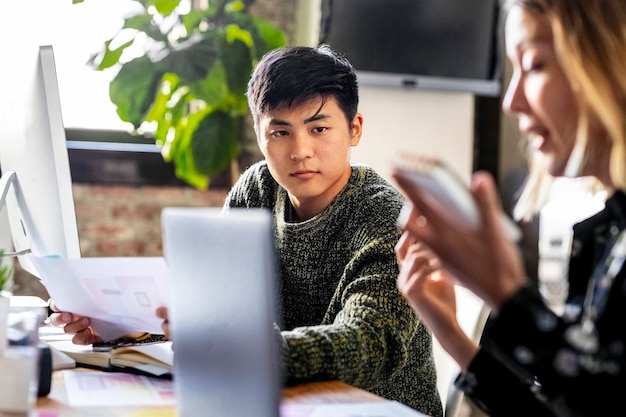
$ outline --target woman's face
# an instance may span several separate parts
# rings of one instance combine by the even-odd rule
[[[515,5],[509,12],[505,26],[506,52],[512,66],[512,76],[503,101],[503,109],[508,113],[516,115],[519,121],[519,129],[528,135],[534,152],[540,152],[549,173],[554,176],[562,176],[575,142],[579,112],[572,88],[557,58],[554,46],[552,31],[548,21]]]

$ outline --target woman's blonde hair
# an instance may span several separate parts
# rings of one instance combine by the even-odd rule
[[[504,11],[514,6],[521,7],[533,14],[544,17],[552,28],[555,50],[559,61],[571,85],[578,103],[580,115],[577,130],[577,141],[586,145],[582,163],[599,152],[598,145],[610,150],[610,173],[614,187],[626,191],[626,0],[505,0]],[[535,152],[529,161],[529,175],[514,211],[515,217],[528,219],[542,207],[552,180],[542,164],[542,158]],[[597,126],[606,133],[603,137],[594,138],[595,143],[587,143],[588,127]]]

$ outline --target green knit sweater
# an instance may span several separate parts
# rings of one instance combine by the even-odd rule
[[[442,407],[437,388],[431,336],[396,287],[398,271],[394,248],[400,234],[396,221],[404,200],[399,192],[369,167],[354,164],[348,184],[322,213],[307,221],[292,223],[285,222],[285,209],[289,206],[287,192],[273,180],[265,162],[261,161],[247,169],[227,196],[225,207],[264,207],[272,210],[275,220],[276,245],[279,256],[279,295],[281,299],[281,344],[283,372],[288,383],[318,380],[338,379],[386,398],[399,401],[431,416],[442,416]]]

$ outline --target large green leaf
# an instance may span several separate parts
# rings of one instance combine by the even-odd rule
[[[6,263],[0,263],[0,291],[9,291],[12,289],[11,286],[13,274],[13,269],[10,264]],[[3,258],[4,254],[4,250],[0,248],[0,259],[6,259]]]
[[[105,42],[105,48],[104,55],[100,63],[97,67],[98,70],[102,70],[110,67],[118,63],[121,56],[124,50],[128,47],[133,44],[134,40],[129,41],[115,49],[110,49],[111,40]]]
[[[155,95],[156,89],[160,82],[162,75],[156,72],[157,69],[148,58],[144,56],[135,59],[123,65],[119,72],[110,84],[109,93],[111,100],[117,107],[117,113],[123,121],[132,123],[135,128],[138,128],[142,123],[148,110],[151,106]]]
[[[167,36],[162,33],[159,27],[155,22],[153,16],[146,12],[147,13],[140,14],[126,18],[123,29],[133,29],[144,33],[151,38],[157,41],[163,42],[167,42]]]
[[[165,117],[168,110],[168,104],[175,93],[179,83],[179,78],[175,75],[177,74],[165,73],[162,78],[159,87],[156,92],[154,100],[149,112],[145,117],[147,122],[156,121]]]
[[[171,109],[180,106],[180,101],[184,101],[184,97],[179,94],[178,86],[179,80],[175,74],[169,73],[164,74],[159,87],[156,92],[152,106],[145,118],[147,122],[156,122],[157,125],[154,134],[157,145],[162,146],[166,141],[171,127],[177,123],[177,122]]]
[[[209,184],[208,175],[199,173],[195,168],[193,157],[193,152],[190,145],[191,139],[191,131],[187,128],[186,123],[187,119],[183,119],[182,124],[177,127],[175,139],[167,144],[170,145],[162,149],[168,152],[163,154],[166,161],[175,163],[175,173],[177,177],[191,184],[197,188],[203,189]]]
[[[147,5],[153,5],[161,16],[169,16],[178,6],[181,0],[150,0]]]
[[[188,160],[181,157],[187,149],[191,153],[191,144],[193,132],[197,124],[192,122],[192,126],[189,125],[189,116],[187,115],[181,118],[175,126],[175,133],[173,138],[167,141],[167,146],[164,146],[162,153],[167,162],[176,161],[176,165],[180,165],[181,163],[189,165],[194,171],[193,158]],[[204,114],[208,114],[208,112],[204,112]],[[180,158],[184,159],[182,162]]]
[[[218,60],[213,66],[207,76],[203,79],[189,84],[191,95],[195,98],[203,101],[207,104],[213,106],[219,106],[225,101],[229,94],[227,80],[227,74],[221,60]]]
[[[270,23],[262,19],[253,17],[244,13],[240,13],[232,16],[232,22],[252,35],[254,49],[253,58],[258,59],[270,50],[287,45],[287,40],[286,35],[280,30],[271,25]]]
[[[183,83],[189,83],[195,81],[204,79],[213,65],[219,58],[219,47],[215,36],[213,33],[204,35],[194,35],[190,38],[168,50],[164,51],[162,55],[155,57],[155,65],[161,73],[169,72],[177,74]]]
[[[274,49],[285,46],[287,43],[287,39],[285,33],[273,26],[268,22],[262,19],[256,18],[251,18],[255,30],[250,30],[253,36],[255,45],[255,50],[257,55],[256,58],[259,59],[266,53]]]
[[[171,14],[176,8],[180,4],[181,0],[133,0],[143,5],[144,9],[148,9],[153,6],[158,13],[163,16],[167,16]]]
[[[196,113],[192,113],[190,116],[181,118],[177,124],[174,131],[174,139],[168,140],[162,148],[162,154],[166,162],[173,162],[175,165],[175,173],[177,177],[197,188],[204,189],[208,187],[209,183],[209,178],[208,174],[200,172],[196,169],[192,144],[194,132],[199,122],[210,113],[210,110],[204,109]]]
[[[241,119],[232,117],[227,113],[220,111],[214,111],[207,116],[200,120],[193,134],[191,145],[196,171],[210,175],[217,175],[229,166],[231,160],[238,156],[240,148],[240,133]]]
[[[218,11],[217,8],[213,2],[210,2],[208,9],[198,9],[190,11],[188,14],[182,16],[182,22],[184,26],[188,33],[194,33],[202,21],[203,22],[207,22],[211,18],[215,16]]]
[[[208,175],[199,173],[193,169],[185,168],[179,164],[175,164],[175,175],[180,179],[186,182],[196,188],[203,190],[207,189],[210,183],[210,178]],[[185,155],[190,159],[194,158],[191,150],[189,150]]]
[[[227,34],[227,39],[222,40],[221,45],[221,58],[225,68],[227,76],[228,87],[233,94],[238,95],[244,95],[245,93],[248,81],[253,68],[250,46],[253,42],[249,32],[243,31],[234,25],[230,25]],[[247,43],[241,39],[246,39],[246,34],[249,39]]]

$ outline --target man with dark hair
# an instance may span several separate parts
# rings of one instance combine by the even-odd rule
[[[326,46],[316,48],[296,47],[275,50],[269,53],[259,62],[249,82],[247,95],[259,146],[265,159],[246,170],[227,196],[225,207],[266,207],[274,213],[280,268],[279,282],[282,320],[280,326],[283,371],[289,383],[316,380],[339,379],[387,398],[397,400],[431,416],[442,415],[441,402],[437,391],[431,337],[395,287],[398,270],[394,249],[400,235],[396,222],[404,200],[400,193],[369,167],[350,163],[350,148],[358,144],[362,135],[363,117],[358,111],[358,88],[355,71],[349,62]]]
[[[230,191],[225,201],[224,210],[237,207],[266,208],[272,211],[275,221],[275,240],[279,261],[278,281],[281,323],[277,323],[277,335],[280,339],[283,372],[288,384],[308,381],[337,379],[387,398],[401,402],[433,417],[442,416],[442,407],[437,388],[431,336],[395,286],[399,271],[394,250],[401,234],[396,222],[404,201],[403,196],[369,166],[350,163],[350,149],[358,144],[362,135],[363,117],[358,111],[358,88],[355,70],[349,62],[326,46],[316,48],[296,47],[277,49],[266,54],[256,67],[249,82],[247,94],[259,146],[265,159],[246,169]],[[168,335],[167,309],[161,306],[156,313],[164,320],[164,332]]]

